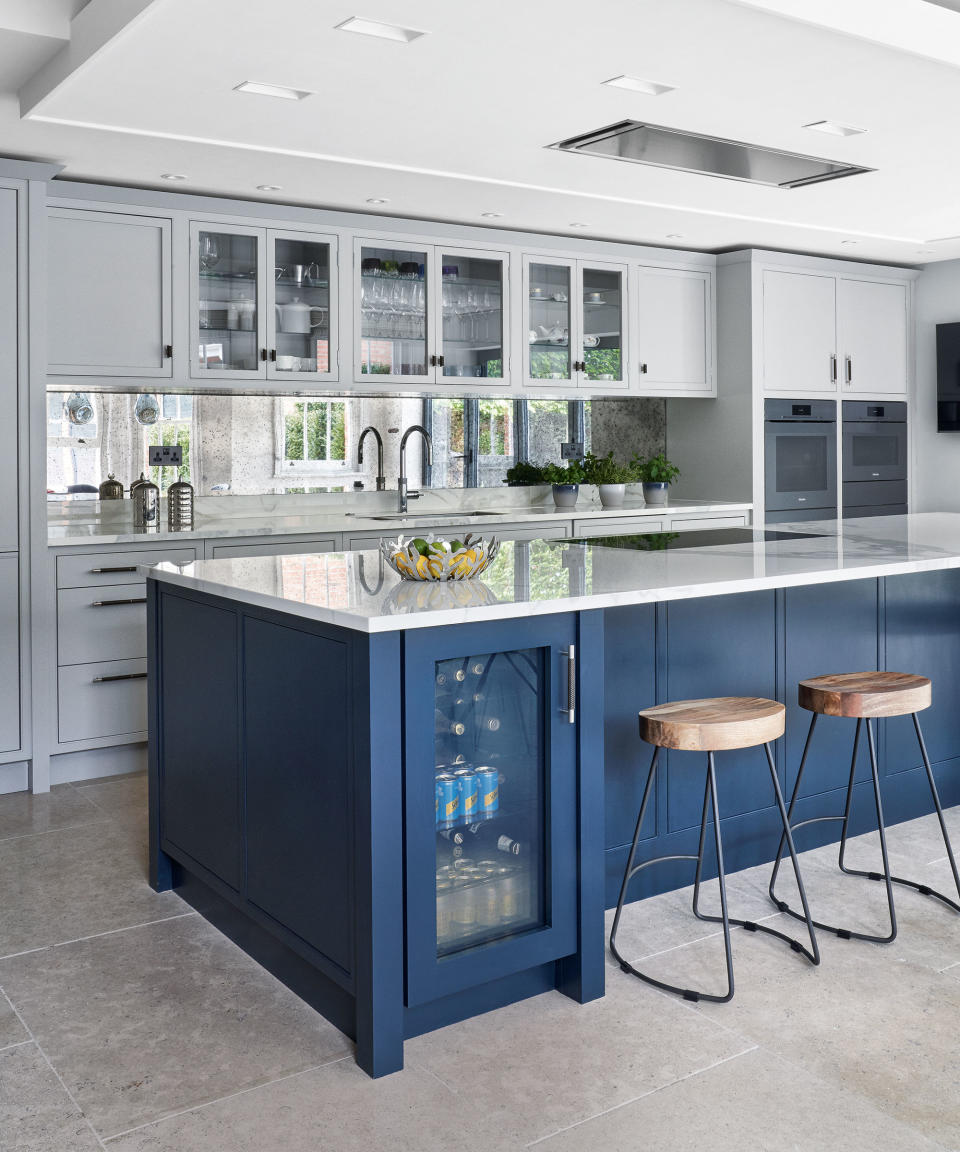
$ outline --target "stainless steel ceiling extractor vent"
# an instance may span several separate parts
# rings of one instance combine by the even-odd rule
[[[560,150],[777,187],[794,188],[857,174],[874,171],[869,168],[706,136],[631,120],[625,120],[598,130],[564,140],[549,146]]]

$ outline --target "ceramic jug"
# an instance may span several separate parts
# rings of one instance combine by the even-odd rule
[[[308,305],[296,297],[288,303],[276,305],[277,321],[278,330],[282,332],[295,333],[309,333],[312,328],[322,326],[325,309]],[[314,312],[319,313],[320,318],[314,322],[312,316]]]

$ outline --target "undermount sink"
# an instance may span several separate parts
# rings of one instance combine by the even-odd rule
[[[371,515],[362,518],[379,521],[428,520],[440,520],[452,522],[467,518],[485,518],[503,515],[503,512],[482,510],[462,511],[448,510],[440,512],[421,512],[412,510],[407,512],[400,512]]]

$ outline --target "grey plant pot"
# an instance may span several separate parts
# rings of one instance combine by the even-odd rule
[[[614,484],[600,484],[598,487],[601,504],[604,508],[618,508],[622,506],[624,500],[626,487],[624,483]]]
[[[560,508],[572,508],[576,506],[579,492],[579,484],[553,484],[552,490],[555,507]]]
[[[669,484],[664,482],[644,482],[642,486],[644,499],[645,503],[649,505],[666,505],[668,497]]]

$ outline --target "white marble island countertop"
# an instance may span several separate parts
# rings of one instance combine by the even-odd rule
[[[449,584],[404,582],[372,551],[202,561],[180,567],[168,563],[145,569],[156,580],[368,633],[548,614],[947,569],[960,567],[960,513],[928,513],[776,526],[767,531],[785,535],[766,540],[762,529],[720,529],[709,533],[710,543],[693,540],[700,533],[682,534],[693,546],[651,551],[636,545],[636,537],[618,538],[623,547],[599,537],[582,543],[559,540],[503,544],[498,557],[481,579]]]
[[[574,508],[556,508],[551,504],[508,504],[502,490],[478,489],[469,504],[445,504],[438,499],[427,500],[422,508],[413,503],[403,520],[396,519],[396,493],[376,494],[377,508],[355,507],[347,510],[334,506],[284,513],[281,501],[271,501],[275,510],[229,514],[225,500],[204,500],[215,507],[195,514],[194,525],[190,530],[172,531],[166,529],[166,507],[163,503],[160,529],[133,529],[131,501],[116,502],[115,506],[95,504],[101,510],[85,512],[80,504],[57,517],[51,514],[48,526],[48,545],[53,547],[236,538],[248,537],[285,537],[348,533],[423,533],[442,525],[481,525],[488,531],[497,523],[532,524],[588,519],[615,519],[619,517],[651,517],[658,519],[674,515],[738,513],[752,511],[751,503],[672,498],[667,505],[648,505],[630,496],[619,508],[605,509],[583,498]],[[466,515],[470,509],[483,515]]]

